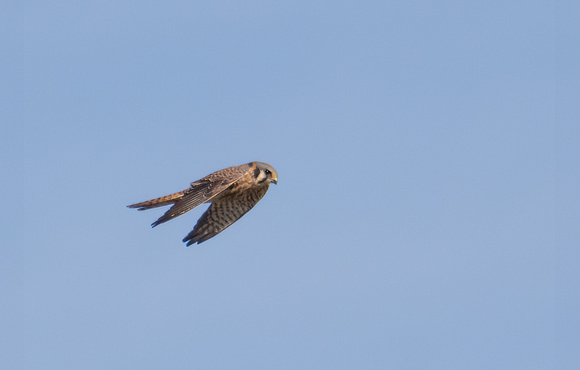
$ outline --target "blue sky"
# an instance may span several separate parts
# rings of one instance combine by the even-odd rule
[[[56,2],[5,2],[0,13],[1,66],[0,141],[3,205],[0,271],[0,360],[6,368],[527,368],[564,368],[580,362],[579,275],[578,117],[579,5],[573,2],[528,1],[302,2]],[[137,212],[124,206],[177,191],[213,171],[255,160],[275,166],[280,181],[250,213],[217,237],[187,249],[181,242],[206,207],[194,210],[153,230],[149,226],[164,210]]]

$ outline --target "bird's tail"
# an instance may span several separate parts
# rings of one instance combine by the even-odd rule
[[[184,196],[186,190],[175,193],[157,198],[138,203],[126,206],[129,208],[138,208],[138,210],[145,210],[175,203]]]

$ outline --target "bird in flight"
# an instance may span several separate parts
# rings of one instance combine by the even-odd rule
[[[252,162],[242,165],[226,168],[215,172],[201,179],[191,183],[188,189],[172,194],[127,206],[135,209],[144,210],[172,204],[172,207],[151,225],[154,227],[179,216],[204,203],[212,203],[206,211],[199,219],[193,230],[182,240],[189,246],[195,243],[201,243],[217,235],[240,218],[258,203],[267,191],[271,182],[277,184],[277,173],[273,167],[263,162]]]

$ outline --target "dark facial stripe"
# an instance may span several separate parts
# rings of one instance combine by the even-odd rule
[[[253,174],[254,178],[256,178],[257,179],[260,173],[260,171],[257,167],[255,170],[254,168]]]

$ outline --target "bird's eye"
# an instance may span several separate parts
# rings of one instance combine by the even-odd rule
[[[265,172],[267,175],[271,174],[271,171],[267,169],[266,168]]]

